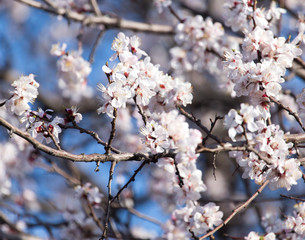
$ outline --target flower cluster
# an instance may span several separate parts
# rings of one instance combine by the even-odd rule
[[[240,31],[238,30],[246,31],[253,28],[254,24],[262,28],[270,28],[276,21],[280,19],[281,14],[285,13],[287,11],[281,8],[277,8],[275,2],[272,2],[269,9],[267,10],[259,8],[254,9],[255,0],[245,1],[247,0],[228,0],[224,5],[226,10],[225,14],[226,14],[225,18],[226,20],[225,24],[231,27],[233,31]],[[248,20],[251,19],[251,21]]]
[[[194,17],[187,17],[183,23],[179,23],[176,28],[176,32],[175,39],[178,45],[170,50],[172,57],[171,65],[173,69],[177,70],[182,69],[187,71],[192,69],[197,70],[204,68],[204,69],[208,69],[207,63],[210,66],[214,64],[214,66],[218,64],[219,59],[217,55],[222,55],[224,50],[226,50],[225,44],[226,38],[224,38],[224,29],[220,23],[213,23],[211,18],[206,18],[205,20],[200,16],[198,15]],[[208,62],[212,61],[212,63]]]
[[[213,227],[218,225],[223,222],[221,220],[223,213],[219,211],[219,207],[213,203],[209,203],[203,206],[194,205],[190,201],[186,207],[181,209],[176,209],[172,215],[171,220],[166,223],[165,228],[164,239],[172,240],[177,239],[189,239],[192,237],[192,233],[198,236],[204,234],[209,230],[213,229]]]
[[[301,202],[294,205],[294,210],[292,214],[293,215],[281,216],[276,212],[267,211],[262,218],[262,225],[267,233],[263,239],[271,240],[276,239],[291,239],[300,240],[305,238],[305,227],[304,229],[305,221],[305,202]],[[256,239],[260,239],[262,238],[257,238],[258,234],[250,231],[248,237],[244,238],[248,240]]]
[[[159,70],[159,66],[151,64],[149,57],[145,57],[144,60],[141,60],[142,55],[147,56],[145,52],[139,48],[140,44],[140,40],[136,35],[130,38],[119,32],[117,38],[113,41],[112,48],[116,53],[109,59],[112,61],[118,57],[120,62],[111,69],[107,65],[103,66],[104,71],[108,77],[109,83],[107,87],[101,84],[98,86],[103,95],[105,101],[102,107],[98,108],[98,113],[106,113],[112,118],[114,108],[125,108],[128,101],[133,101],[137,104],[144,107],[148,106],[151,112],[156,112],[169,111],[177,105],[185,105],[190,103],[192,99],[191,91],[192,91],[190,83],[186,83],[180,78],[173,78]]]
[[[261,184],[268,179],[270,182],[269,188],[274,189],[283,187],[290,191],[291,186],[297,184],[296,181],[302,177],[302,173],[299,168],[300,162],[291,157],[293,143],[286,143],[284,139],[284,132],[275,124],[267,125],[265,120],[257,117],[260,116],[253,106],[242,104],[240,113],[238,113],[234,110],[231,110],[225,118],[225,124],[229,130],[229,135],[234,141],[236,134],[243,134],[243,139],[252,140],[251,143],[255,151],[247,152],[249,151],[236,151],[230,152],[231,157],[234,157],[242,168],[244,169],[243,178],[249,178],[254,179],[257,184]]]
[[[87,183],[82,186],[78,185],[75,190],[77,194],[78,197],[84,198],[88,200],[89,204],[90,204],[96,208],[100,208],[100,203],[102,202],[103,194],[98,191],[100,190],[96,187],[92,187],[91,184],[92,183]]]
[[[54,137],[54,139],[58,144],[59,142],[59,134],[62,131],[58,124],[64,124],[64,119],[61,118],[57,116],[52,120],[52,115],[49,115],[54,111],[49,109],[45,111],[40,108],[39,107],[38,111],[27,111],[25,115],[21,120],[21,121],[25,123],[27,130],[31,132],[32,137],[36,138],[38,141],[43,142],[45,139],[46,143],[48,143],[52,142],[52,137]]]
[[[295,42],[287,43],[285,38],[275,38],[270,30],[264,30],[258,27],[256,27],[253,32],[248,33],[243,42],[243,55],[238,51],[227,52],[225,56],[226,58],[226,63],[225,65],[228,70],[228,76],[234,85],[234,90],[237,96],[249,96],[254,105],[259,105],[269,111],[270,97],[277,99],[280,94],[282,88],[280,84],[284,82],[283,75],[284,77],[287,68],[292,66],[292,62],[295,57],[299,56],[302,52],[297,46]]]
[[[31,74],[27,76],[22,76],[17,80],[12,83],[12,86],[16,89],[13,91],[13,95],[6,103],[6,108],[7,108],[9,112],[14,113],[20,116],[27,110],[30,109],[29,103],[32,103],[36,99],[38,95],[38,91],[39,83],[36,82],[33,74]]]
[[[245,35],[242,44],[242,52],[235,50],[228,51],[225,55],[226,60],[225,64],[225,68],[228,73],[228,76],[234,86],[234,90],[237,96],[249,96],[253,105],[259,105],[269,111],[270,98],[274,98],[278,100],[282,89],[280,84],[284,82],[284,76],[287,68],[291,68],[293,59],[302,54],[302,50],[298,48],[298,44],[305,30],[301,28],[298,35],[291,43],[285,37],[275,37],[273,32],[270,28],[271,24],[271,20],[278,20],[283,12],[283,10],[279,8],[273,3],[269,10],[261,10],[259,7],[254,10],[254,1],[229,1],[226,5],[230,14],[234,15],[234,19],[229,17],[226,23],[235,30],[239,30],[241,28],[236,28],[231,24],[241,27]],[[236,21],[236,16],[238,16],[240,21]]]
[[[213,75],[217,79],[219,87],[223,90],[234,95],[233,86],[232,82],[228,80],[224,73],[222,59],[223,53],[233,48],[238,49],[239,47],[235,42],[230,40],[225,34],[223,26],[219,22],[214,23],[210,17],[204,19],[199,15],[192,17],[188,17],[182,22],[177,25],[175,39],[178,46],[173,47],[170,51],[171,57],[171,66],[174,71],[175,76],[179,76],[186,72],[193,70],[200,71],[207,71]]]
[[[276,235],[273,233],[269,233],[265,235],[259,235],[259,234],[255,232],[251,232],[243,239],[248,240],[274,240],[276,239]]]
[[[60,57],[57,62],[58,71],[59,77],[58,82],[58,86],[62,93],[65,98],[69,99],[73,102],[77,103],[84,97],[88,98],[92,96],[93,91],[87,84],[87,78],[91,71],[90,63],[83,59],[81,55],[83,52],[79,51],[66,52],[67,44],[58,45],[60,44],[53,44],[50,51],[51,55]]]

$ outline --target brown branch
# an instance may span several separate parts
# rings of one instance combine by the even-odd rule
[[[289,107],[285,106],[279,101],[277,100],[273,97],[269,96],[269,98],[270,100],[278,105],[285,110],[291,115],[295,118],[298,123],[303,130],[304,131],[305,131],[305,127],[304,127],[300,118],[296,112],[292,111]]]
[[[100,30],[100,31],[95,41],[89,56],[89,62],[92,64],[94,61],[94,57],[96,50],[96,49],[99,44],[99,43],[105,32],[105,29],[104,29]]]
[[[115,161],[111,163],[111,166],[109,172],[109,179],[107,187],[108,189],[108,199],[106,211],[105,223],[104,224],[104,230],[101,239],[103,239],[107,238],[108,227],[108,223],[110,215],[110,210],[113,197],[111,192],[111,188],[113,176],[115,165],[116,167],[116,163]],[[115,118],[114,119],[115,121]]]
[[[170,4],[168,7],[168,8],[173,16],[181,23],[183,22],[183,20],[177,13]]]
[[[137,167],[139,168],[135,170],[134,173],[124,186],[120,189],[114,197],[113,197],[111,202],[112,202],[116,199],[119,199],[119,197],[121,193],[124,189],[128,187],[128,186],[131,182],[135,181],[135,178],[136,176],[141,170],[148,162],[146,159],[145,161],[143,161],[139,167]]]
[[[74,126],[69,126],[61,124],[59,124],[60,127],[64,129],[76,129],[80,131],[80,133],[85,133],[89,135],[97,141],[97,143],[102,145],[106,147],[107,145],[107,143],[100,139],[99,135],[95,132],[90,130],[85,129],[81,127],[74,121],[72,122]],[[110,147],[113,152],[117,153],[121,153],[122,152],[113,147]]]
[[[148,121],[147,117],[144,112],[140,105],[138,104],[137,104],[136,100],[136,96],[132,99],[134,100],[136,107],[137,105],[138,112],[141,116],[145,126],[146,126]]]
[[[297,197],[289,196],[282,194],[280,194],[281,197],[293,200],[305,202],[305,199],[302,199]]]
[[[97,2],[96,0],[90,0],[91,5],[96,16],[101,16],[101,12]]]
[[[106,147],[105,148],[106,154],[108,155],[110,154],[111,146],[111,145],[115,136],[116,124],[117,113],[117,109],[115,108],[114,107],[113,114],[114,118],[112,120],[111,124],[112,128],[111,126],[111,131],[109,139]]]
[[[183,115],[193,122],[201,129],[207,134],[208,134],[208,136],[215,140],[215,141],[221,145],[222,145],[222,143],[215,135],[211,134],[208,128],[203,125],[202,126],[201,120],[196,118],[196,117],[189,113],[185,111],[182,107],[178,107],[178,108],[180,111],[182,115]]]
[[[129,207],[127,208],[126,208],[130,213],[142,219],[146,220],[159,226],[161,226],[164,224],[158,220],[146,215],[145,215],[142,213],[133,208]]]
[[[69,160],[75,162],[95,162],[99,161],[103,163],[106,162],[110,162],[117,161],[115,162],[128,161],[140,161],[149,159],[153,159],[157,157],[174,157],[175,153],[171,151],[160,154],[155,154],[155,155],[147,153],[132,153],[110,154],[108,155],[95,153],[86,155],[87,154],[81,154],[77,155],[61,150],[54,149],[43,144],[38,141],[32,137],[27,133],[15,127],[2,118],[0,116],[0,125],[1,125],[8,129],[10,134],[15,134],[19,136],[27,141],[32,144],[34,148],[42,151],[52,156]]]
[[[202,140],[202,143],[204,146],[206,142],[210,136],[215,126],[217,121],[221,119],[223,119],[223,117],[216,115],[214,121],[211,120],[213,119],[210,119],[211,125],[210,129],[206,137]]]
[[[42,10],[51,13],[55,15],[62,16],[70,21],[81,22],[83,25],[90,26],[95,25],[93,26],[101,25],[105,26],[109,29],[121,29],[159,34],[174,34],[174,29],[172,26],[166,25],[151,24],[122,19],[118,17],[102,16],[88,15],[69,10],[62,8],[51,8],[47,5],[37,1],[31,0],[14,0],[14,1],[22,3],[28,6]]]
[[[230,215],[223,223],[218,226],[213,230],[198,239],[201,240],[209,237],[212,235],[224,226],[238,213],[242,210],[246,208],[263,190],[268,184],[269,182],[269,180],[268,180],[263,183],[263,184],[249,199],[240,206],[237,208],[233,210],[233,211]]]

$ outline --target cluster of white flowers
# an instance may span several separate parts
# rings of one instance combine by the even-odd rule
[[[12,92],[13,96],[6,102],[6,107],[9,112],[14,113],[20,116],[27,110],[30,109],[29,103],[33,103],[35,99],[36,99],[38,95],[38,91],[39,83],[36,82],[33,74],[31,74],[27,76],[22,76],[17,80],[12,83],[12,86],[16,89]]]
[[[89,62],[83,59],[81,55],[82,54],[81,50],[77,51],[66,52],[67,45],[65,44],[60,45],[59,43],[53,45],[50,51],[51,55],[60,57],[57,62],[58,72],[59,75],[58,84],[59,89],[61,90],[64,97],[71,100],[72,102],[77,103],[83,98],[88,98],[92,96],[93,92],[92,88],[87,85],[87,78],[91,71],[91,67]]]
[[[167,222],[164,228],[165,231],[162,239],[174,240],[177,239],[188,239],[192,238],[192,234],[196,235],[196,236],[204,234],[209,230],[213,229],[215,225],[216,226],[222,223],[221,219],[223,216],[223,212],[219,211],[219,207],[213,203],[209,203],[203,206],[199,206],[189,202],[185,208],[175,210],[172,215],[171,220]]]
[[[255,232],[251,232],[243,239],[248,240],[276,240],[276,235],[273,233],[269,233],[265,235],[259,235],[259,234]]]
[[[98,113],[106,113],[112,118],[114,108],[125,108],[128,101],[132,103],[133,99],[137,104],[144,107],[148,106],[151,112],[156,112],[169,111],[179,105],[185,105],[191,103],[192,97],[190,83],[183,82],[182,78],[173,78],[159,70],[159,66],[151,64],[149,56],[144,58],[144,60],[140,60],[143,55],[147,56],[147,54],[139,48],[140,44],[140,40],[137,36],[127,37],[123,33],[119,33],[117,37],[113,42],[112,49],[116,53],[109,59],[112,61],[118,57],[120,62],[111,69],[107,65],[103,66],[103,70],[107,75],[109,79],[109,85],[106,87],[100,83],[99,88],[105,101],[102,107],[98,108]]]
[[[269,97],[272,97],[278,100],[282,88],[280,84],[284,82],[283,75],[284,77],[287,68],[292,66],[292,62],[295,57],[299,56],[302,52],[297,46],[295,42],[286,43],[286,39],[282,37],[278,38],[274,38],[272,31],[257,27],[247,35],[243,42],[243,55],[238,51],[227,52],[225,56],[226,58],[226,63],[225,65],[228,70],[228,76],[234,85],[234,90],[237,96],[249,96],[254,105],[260,105],[268,111],[270,101]]]
[[[301,240],[305,238],[305,205],[304,201],[299,203],[295,204],[294,209],[292,215],[280,216],[278,212],[274,212],[267,211],[262,218],[262,225],[267,233],[263,239],[271,240],[276,239],[290,239]],[[259,234],[252,232],[244,239],[251,240],[262,239],[260,238],[254,238]]]
[[[82,186],[78,185],[75,190],[77,194],[77,196],[83,198],[87,199],[90,204],[94,207],[96,208],[100,208],[100,203],[102,202],[102,198],[105,196],[101,193],[100,193],[98,188],[96,187],[92,187],[91,183],[87,183],[83,185]]]
[[[179,23],[176,28],[176,32],[175,39],[178,45],[170,50],[172,57],[171,64],[172,68],[179,72],[179,71],[184,70],[188,71],[194,69],[194,70],[207,69],[213,65],[213,69],[219,64],[220,60],[217,54],[222,55],[226,49],[225,44],[226,39],[224,36],[224,29],[220,23],[213,23],[211,18],[206,18],[205,20],[199,15],[193,17],[187,17],[183,23]]]
[[[36,138],[38,141],[43,142],[44,140],[48,143],[52,142],[51,134],[57,143],[59,143],[59,135],[62,130],[59,124],[66,124],[73,121],[77,123],[82,120],[82,115],[79,113],[77,113],[77,109],[74,107],[66,109],[66,114],[65,118],[63,118],[56,116],[52,119],[52,115],[53,110],[49,109],[45,110],[45,111],[40,108],[36,111],[30,110],[25,112],[23,118],[21,118],[21,122],[23,122],[27,130],[31,133],[32,137]]]
[[[223,63],[221,57],[223,53],[233,48],[238,49],[239,47],[237,43],[228,39],[221,24],[217,22],[213,23],[211,18],[206,18],[205,20],[199,15],[192,17],[188,17],[181,23],[177,24],[175,39],[178,46],[173,47],[170,51],[171,57],[171,66],[174,71],[174,76],[179,76],[186,72],[193,70],[200,71],[208,71],[214,76],[218,82],[218,86],[223,90],[234,95],[232,82],[225,77],[223,67]]]
[[[281,8],[277,8],[275,2],[272,2],[269,9],[264,9],[258,8],[254,9],[255,0],[230,0],[225,2],[224,6],[226,10],[225,15],[226,22],[225,23],[226,25],[231,27],[233,31],[240,31],[238,30],[246,31],[253,28],[254,24],[262,28],[270,28],[276,21],[280,19],[281,14],[286,12],[286,10]],[[250,21],[249,19],[254,19]]]
[[[293,144],[291,143],[286,143],[284,139],[284,133],[278,126],[273,124],[269,125],[266,124],[266,120],[262,118],[262,116],[257,109],[250,105],[242,104],[239,114],[236,110],[230,110],[229,114],[225,116],[225,125],[229,130],[229,136],[235,141],[236,134],[242,134],[241,140],[242,139],[252,140],[253,147],[259,154],[253,152],[243,151],[245,152],[237,151],[230,152],[230,156],[235,158],[239,164],[244,169],[243,178],[249,178],[254,179],[257,184],[261,184],[268,179],[270,180],[269,188],[274,189],[283,187],[290,191],[291,186],[297,184],[296,181],[302,177],[302,173],[299,168],[300,162],[296,159],[291,157]]]
[[[192,99],[191,89],[191,85],[182,81],[182,78],[173,78],[159,70],[159,66],[153,65],[146,53],[139,48],[140,44],[139,38],[135,36],[129,38],[120,32],[112,45],[112,49],[116,53],[109,59],[112,60],[118,58],[120,62],[111,69],[106,64],[103,69],[108,78],[109,83],[107,87],[100,85],[99,87],[103,94],[103,97],[106,101],[102,107],[98,109],[99,113],[103,112],[112,117],[114,108],[122,109],[126,108],[126,104],[133,101],[142,107],[148,119],[145,126],[140,126],[140,131],[144,136],[144,143],[149,151],[153,153],[161,153],[167,150],[171,149],[177,152],[175,159],[171,158],[165,158],[159,159],[157,166],[159,167],[153,175],[163,176],[162,180],[152,184],[152,191],[160,193],[159,198],[171,196],[174,202],[172,210],[174,215],[177,219],[176,226],[171,220],[164,226],[165,230],[165,235],[167,239],[172,234],[175,238],[178,227],[186,236],[190,236],[190,230],[197,234],[204,234],[215,225],[221,223],[222,212],[220,212],[218,207],[213,204],[209,204],[203,207],[199,206],[197,201],[200,197],[200,192],[206,191],[206,187],[202,180],[202,172],[197,168],[196,163],[198,156],[195,149],[202,140],[201,134],[198,130],[190,129],[188,124],[185,119],[175,108],[178,105],[185,105],[191,103]],[[181,207],[177,208],[176,203],[181,203]],[[144,60],[141,60],[141,56],[145,56]],[[138,125],[143,124],[141,120]],[[182,226],[188,226],[183,229]]]
[[[49,109],[48,108],[45,112],[40,108],[39,107],[38,111],[27,111],[24,116],[21,120],[25,125],[28,131],[30,131],[31,135],[39,141],[42,142],[45,140],[49,144],[52,140],[51,135],[52,135],[57,143],[59,142],[59,133],[61,133],[61,129],[58,124],[64,124],[64,119],[57,116],[52,120],[52,115],[49,115],[54,111]]]

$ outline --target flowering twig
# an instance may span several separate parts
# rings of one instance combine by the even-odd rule
[[[117,161],[115,162],[126,161],[140,161],[144,159],[153,159],[150,161],[155,162],[154,158],[159,157],[173,157],[175,153],[168,151],[170,152],[165,152],[161,154],[155,154],[155,155],[147,153],[130,153],[110,154],[108,155],[95,153],[86,155],[87,154],[81,154],[77,155],[61,150],[54,149],[43,144],[38,141],[32,137],[27,133],[15,127],[0,117],[0,125],[1,125],[8,129],[11,134],[15,134],[19,136],[29,142],[33,147],[46,153],[52,156],[69,160],[73,162],[95,162],[99,161],[104,163],[105,162],[110,162]]]
[[[238,213],[242,210],[246,208],[263,190],[268,184],[269,182],[269,180],[268,180],[263,183],[263,184],[249,199],[240,206],[237,208],[233,210],[233,211],[228,218],[225,219],[223,223],[218,226],[213,230],[198,239],[201,240],[211,236],[212,235],[224,226]]]

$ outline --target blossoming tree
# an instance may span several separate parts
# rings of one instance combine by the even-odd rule
[[[0,48],[6,56],[1,64],[0,119],[1,140],[0,145],[0,239],[230,239],[265,240],[284,239],[305,239],[304,154],[302,150],[305,142],[305,92],[302,88],[305,77],[304,47],[305,41],[305,5],[302,1],[286,0],[280,1],[228,0],[224,1],[190,0],[119,1],[77,0],[1,0],[1,10],[7,18],[0,19],[12,26],[7,32],[22,28],[27,33],[37,35],[38,29],[29,30],[29,26],[45,26],[45,36],[38,41],[32,36],[27,39],[34,59],[34,45],[41,50],[38,55],[44,55],[44,70],[39,70],[39,61],[31,68],[23,61],[24,72],[16,75],[11,55],[24,55],[24,48],[14,53],[17,43],[5,35],[1,36]],[[29,19],[36,14],[44,14],[35,19],[35,25]],[[159,213],[142,213],[151,208]],[[72,51],[73,42],[78,46]],[[152,230],[151,224],[158,226]]]

